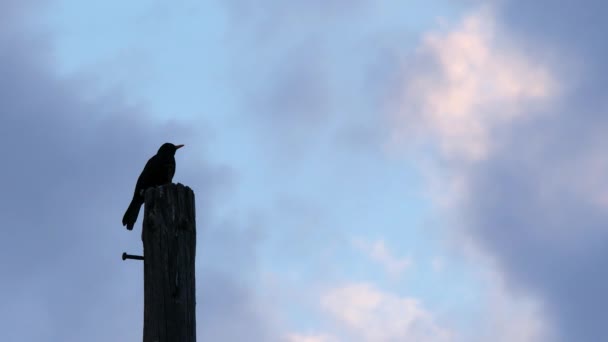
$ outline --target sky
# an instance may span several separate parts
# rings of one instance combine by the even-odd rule
[[[608,258],[608,178],[606,92],[608,47],[605,39],[607,3],[601,1],[443,0],[333,0],[285,1],[269,0],[149,1],[1,0],[0,5],[0,143],[3,148],[0,178],[5,180],[0,196],[0,273],[0,341],[129,341],[141,339],[143,326],[143,264],[120,260],[122,253],[141,254],[141,217],[132,232],[120,225],[140,170],[163,142],[186,145],[176,153],[177,169],[174,180],[194,189],[197,207],[196,306],[198,341],[325,342],[562,342],[601,341],[605,335],[608,276],[602,269]]]

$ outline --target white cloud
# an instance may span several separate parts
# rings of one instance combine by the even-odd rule
[[[352,241],[353,245],[373,260],[381,264],[390,275],[395,277],[400,275],[412,265],[412,261],[409,257],[399,258],[393,255],[383,240],[379,240],[372,242],[357,238]]]
[[[490,340],[496,342],[529,342],[554,341],[550,337],[545,313],[541,302],[533,296],[523,293],[514,294],[505,284],[502,272],[488,261],[492,259],[489,255],[484,255],[480,250],[472,251],[483,271],[480,278],[484,285],[484,289],[480,296],[484,303],[483,311],[485,319],[483,323],[469,340],[484,342]]]
[[[451,333],[437,324],[432,314],[422,307],[421,303],[414,298],[402,297],[392,294],[379,291],[369,284],[350,284],[345,286],[333,289],[324,294],[321,299],[321,306],[328,314],[348,331],[349,341],[353,341],[370,342],[411,341],[442,342],[452,340]]]
[[[330,335],[324,334],[300,334],[294,333],[287,335],[285,342],[338,342],[338,339]]]
[[[434,272],[439,273],[443,272],[443,271],[445,267],[445,262],[443,258],[441,257],[434,257],[431,261],[431,266]]]
[[[529,101],[545,99],[556,92],[556,85],[547,69],[526,59],[524,54],[499,38],[491,12],[481,11],[465,18],[456,29],[446,32],[434,32],[426,35],[418,52],[423,64],[435,61],[432,70],[416,65],[413,74],[407,76],[403,97],[396,118],[399,123],[393,137],[399,142],[415,133],[419,138],[428,135],[438,146],[442,154],[447,157],[473,161],[485,158],[491,149],[493,128],[523,115],[523,105]],[[417,119],[414,128],[412,122],[413,116]]]
[[[455,28],[427,34],[418,50],[419,63],[412,63],[403,74],[404,85],[393,115],[396,122],[392,137],[396,147],[411,146],[415,143],[422,143],[425,156],[421,165],[428,179],[432,200],[441,208],[447,208],[446,214],[453,229],[459,227],[469,201],[477,163],[494,157],[504,144],[515,124],[530,119],[551,105],[563,89],[556,75],[549,66],[529,58],[529,52],[518,46],[498,26],[491,11],[481,10],[468,16]],[[483,306],[484,321],[479,323],[479,329],[471,334],[467,332],[467,341],[527,342],[548,340],[547,318],[537,297],[520,293],[516,295],[504,285],[501,276],[506,272],[499,264],[487,263],[483,259],[492,259],[492,253],[474,257],[479,268],[491,274],[485,293],[479,293]],[[477,250],[482,246],[471,231],[454,229],[454,237],[462,241],[466,248]],[[601,185],[596,174],[583,183],[588,189]],[[552,189],[552,182],[568,183],[561,179],[545,178],[547,189]],[[596,160],[599,169],[606,169],[604,160]],[[433,261],[433,268],[441,269],[440,261]],[[595,197],[598,203],[604,199],[602,192]],[[565,178],[577,172],[558,175]]]
[[[539,305],[531,298],[517,298],[501,287],[495,289],[491,294],[488,303],[491,307],[488,308],[489,314],[488,319],[484,326],[485,336],[480,336],[478,340],[483,341],[491,340],[495,342],[528,342],[551,341],[547,337],[548,332],[545,318],[540,309]]]

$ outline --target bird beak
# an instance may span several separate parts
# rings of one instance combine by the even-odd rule
[[[181,145],[176,145],[176,150],[184,146],[183,144],[179,144]]]

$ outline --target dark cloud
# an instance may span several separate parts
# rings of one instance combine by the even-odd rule
[[[505,2],[498,12],[499,19],[521,44],[536,47],[529,52],[533,60],[550,64],[557,77],[566,87],[566,92],[544,113],[528,113],[528,117],[535,117],[504,128],[494,137],[500,147],[488,160],[474,165],[467,171],[471,184],[471,197],[464,207],[468,226],[474,231],[482,246],[494,256],[505,271],[509,285],[516,291],[530,291],[544,300],[557,339],[564,342],[585,341],[599,341],[605,339],[606,308],[608,299],[604,292],[608,284],[608,274],[604,269],[608,256],[608,210],[602,196],[608,193],[605,180],[608,174],[606,152],[608,141],[604,137],[608,131],[605,101],[607,43],[604,34],[608,26],[602,15],[608,8],[604,1],[562,1],[558,4],[552,1],[511,1]],[[576,80],[569,77],[570,67],[573,63],[579,66]],[[531,51],[550,51],[554,56],[535,54]]]
[[[371,134],[369,112],[379,94],[374,93],[377,84],[369,87],[368,82],[379,83],[364,72],[377,62],[372,55],[378,46],[378,32],[371,33],[362,27],[370,26],[371,18],[364,13],[373,3],[366,1],[295,2],[283,3],[270,0],[262,5],[248,1],[233,0],[227,3],[232,19],[240,24],[229,29],[228,41],[232,44],[231,74],[234,90],[240,95],[238,104],[246,114],[238,118],[253,126],[254,138],[261,138],[262,145],[282,162],[296,162],[301,161],[330,145],[336,147],[362,145],[357,138],[363,136],[371,142],[379,139]],[[349,58],[344,60],[344,53],[349,53]],[[255,7],[248,11],[248,6]]]
[[[0,194],[0,217],[2,237],[0,244],[2,305],[0,309],[0,337],[6,341],[129,341],[141,338],[143,315],[141,264],[122,262],[119,257],[123,251],[141,252],[139,229],[128,233],[120,224],[120,220],[131,195],[135,180],[141,168],[162,142],[171,141],[188,144],[177,157],[178,167],[176,178],[196,190],[199,229],[198,260],[217,258],[208,246],[221,241],[224,253],[230,253],[237,262],[224,263],[222,267],[213,268],[202,262],[197,279],[199,335],[205,340],[228,341],[260,340],[269,341],[274,334],[265,319],[265,307],[257,303],[249,289],[238,286],[238,267],[255,268],[253,244],[244,249],[238,232],[217,241],[225,232],[208,229],[214,221],[215,201],[220,201],[234,182],[235,175],[229,168],[208,164],[195,143],[198,131],[177,123],[157,123],[146,117],[144,109],[131,106],[119,94],[91,99],[82,83],[58,80],[53,75],[47,40],[23,25],[30,10],[41,10],[32,2],[0,2],[0,144],[2,152],[0,179],[4,180]],[[1,20],[8,15],[10,21]]]
[[[560,1],[558,5],[551,1],[545,0],[531,2],[522,0],[509,0],[503,2],[498,13],[508,25],[509,29],[527,39],[531,39],[560,45],[567,42],[568,48],[579,53],[597,52],[601,50],[605,51],[608,43],[604,42],[602,30],[607,24],[603,18],[602,13],[608,10],[608,4],[598,0],[588,0],[583,7],[580,2],[575,0],[568,0]]]
[[[601,339],[604,333],[605,316],[603,312],[608,302],[603,290],[608,284],[608,274],[601,269],[608,258],[608,231],[605,227],[608,217],[604,206],[594,200],[593,189],[580,191],[580,186],[590,174],[589,169],[596,167],[594,159],[602,156],[589,156],[588,149],[593,148],[598,152],[604,150],[588,144],[588,139],[574,139],[560,140],[563,135],[584,135],[589,130],[580,131],[576,128],[565,126],[538,134],[541,129],[548,127],[551,123],[540,121],[525,127],[518,127],[503,150],[471,170],[472,198],[466,207],[470,225],[483,244],[500,262],[509,277],[509,283],[513,289],[531,291],[545,300],[555,328],[564,341],[591,341]],[[607,130],[605,123],[589,121],[589,126],[600,124]]]
[[[2,10],[0,13],[0,31],[5,33],[9,30],[18,27],[22,30],[25,23],[39,10],[49,3],[49,0],[4,0],[2,3]]]
[[[330,84],[329,66],[325,58],[323,49],[318,42],[308,42],[286,51],[277,51],[277,60],[263,77],[258,77],[250,81],[250,96],[248,100],[255,115],[251,119],[251,124],[258,128],[260,132],[264,132],[263,139],[280,148],[286,148],[290,154],[296,151],[303,153],[314,145],[312,136],[319,137],[311,132],[321,133],[327,125],[331,115],[331,96],[333,95]],[[284,144],[277,144],[280,140]]]
[[[233,18],[234,22],[239,24],[236,29],[246,28],[255,37],[257,42],[265,41],[269,38],[273,38],[288,33],[295,27],[311,31],[322,29],[328,24],[342,20],[358,13],[374,3],[368,0],[331,0],[327,1],[319,0],[304,1],[300,0],[287,2],[278,0],[265,0],[261,1],[247,0],[230,0],[224,2],[229,15]],[[316,25],[301,25],[305,22],[318,24]]]

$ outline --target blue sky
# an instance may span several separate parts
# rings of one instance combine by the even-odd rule
[[[238,198],[229,205],[240,211],[251,207],[272,212],[268,230],[258,251],[261,272],[268,272],[285,281],[301,283],[300,290],[328,282],[365,281],[404,295],[415,295],[437,306],[459,306],[464,309],[475,304],[474,294],[462,289],[473,287],[467,272],[458,272],[451,277],[455,283],[452,291],[429,285],[441,280],[431,269],[432,260],[443,257],[436,224],[430,222],[429,203],[422,195],[421,178],[408,160],[342,148],[314,147],[292,167],[283,162],[282,140],[262,141],[258,131],[265,127],[256,127],[257,116],[265,116],[249,109],[238,88],[241,82],[248,88],[266,87],[263,81],[234,78],[232,68],[259,68],[259,79],[271,77],[277,68],[290,71],[291,63],[282,60],[291,48],[310,41],[325,46],[326,69],[336,108],[320,115],[355,115],[366,121],[372,106],[364,101],[354,101],[367,76],[356,71],[374,55],[365,51],[364,40],[387,31],[401,40],[405,50],[415,46],[418,33],[435,25],[439,17],[454,18],[458,11],[456,6],[440,2],[403,5],[384,3],[373,6],[373,15],[367,17],[364,12],[354,13],[352,21],[330,13],[323,26],[294,24],[287,33],[256,31],[258,23],[249,23],[248,13],[232,13],[233,9],[219,3],[199,4],[193,2],[170,6],[147,2],[106,2],[93,5],[74,1],[61,1],[54,4],[44,19],[52,36],[53,52],[59,72],[64,77],[77,77],[82,74],[102,81],[106,88],[118,87],[124,89],[127,100],[143,105],[159,120],[184,120],[193,125],[207,126],[213,137],[187,141],[188,145],[204,144],[211,160],[228,164],[239,172]],[[416,269],[409,272],[407,281],[391,278],[351,242],[361,238],[371,243],[382,240],[398,257],[416,260]],[[297,317],[287,319],[290,324],[314,330],[315,317],[306,311],[287,307],[281,309]],[[311,20],[325,15],[322,8],[308,9],[302,4]],[[318,123],[321,141],[326,128],[340,123]],[[279,19],[255,9],[261,21]],[[298,16],[287,5],[276,5],[285,7],[284,11],[296,21]],[[307,213],[299,213],[301,205],[309,208]],[[337,145],[331,141],[324,141],[325,145]],[[315,131],[301,133],[314,136]],[[292,206],[284,214],[284,206]],[[314,117],[316,113],[301,113]]]
[[[10,280],[0,290],[14,295],[0,311],[0,326],[10,340],[36,341],[129,340],[140,337],[142,322],[142,282],[139,265],[120,262],[120,253],[141,251],[138,229],[128,233],[119,224],[140,168],[165,140],[186,145],[178,154],[175,181],[191,186],[196,192],[198,225],[197,287],[199,340],[311,342],[468,341],[595,341],[602,337],[602,318],[576,319],[588,315],[596,318],[604,300],[595,284],[607,282],[593,267],[603,261],[608,238],[602,226],[607,199],[601,171],[608,167],[603,151],[602,63],[604,51],[591,34],[586,41],[562,32],[561,21],[594,33],[602,25],[584,10],[545,13],[542,8],[516,0],[483,3],[475,1],[262,1],[238,0],[201,2],[119,1],[30,0],[0,4],[0,47],[1,101],[5,103],[0,142],[17,146],[6,158],[15,167],[0,174],[14,180],[6,193],[20,192],[22,197],[2,196],[0,214],[9,237],[0,246],[5,260],[34,240],[31,256],[4,267]],[[590,8],[601,12],[601,4],[590,1]],[[520,9],[539,16],[517,16]],[[24,214],[34,208],[40,215]]]

